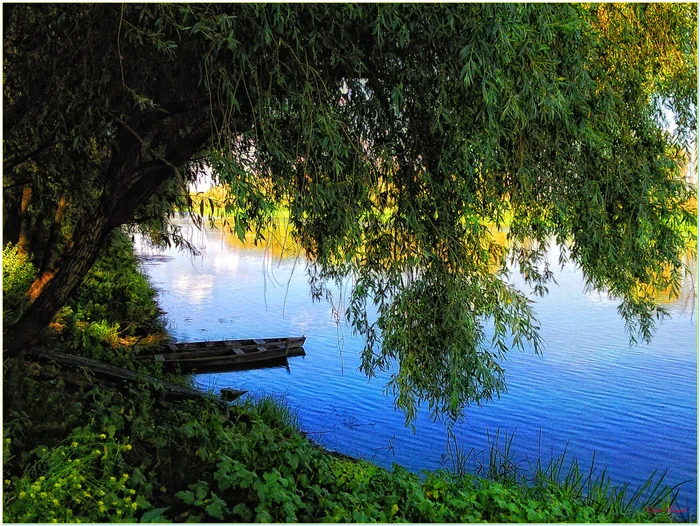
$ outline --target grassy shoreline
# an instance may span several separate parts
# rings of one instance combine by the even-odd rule
[[[612,486],[605,477],[594,478],[576,465],[564,473],[562,457],[525,474],[509,468],[508,448],[493,447],[488,469],[480,477],[469,473],[425,472],[422,477],[397,465],[390,471],[369,462],[326,451],[303,434],[292,410],[269,397],[229,404],[224,410],[219,402],[205,400],[176,403],[165,400],[141,382],[115,389],[73,383],[50,366],[18,359],[4,362],[3,479],[3,516],[5,522],[274,522],[671,522],[672,498],[650,482],[636,497]],[[164,336],[154,305],[155,294],[136,267],[129,244],[118,238],[57,322],[47,340],[55,348],[162,377],[156,367],[145,368],[132,358],[139,348]],[[455,460],[460,456],[459,445],[454,445]]]

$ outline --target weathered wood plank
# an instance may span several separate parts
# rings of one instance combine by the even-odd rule
[[[178,370],[183,373],[200,372],[219,372],[284,365],[288,365],[286,361],[287,357],[305,356],[305,352],[302,346],[305,341],[305,337],[295,337],[291,338],[267,338],[244,340],[228,340],[200,342],[171,343],[166,347],[170,352],[163,350],[159,352],[143,354],[136,357],[140,360],[155,360],[168,370]]]
[[[169,354],[167,351],[174,353],[183,353],[187,352],[200,353],[212,352],[213,353],[229,349],[236,348],[241,349],[246,352],[255,351],[261,346],[267,348],[279,348],[283,347],[289,349],[302,347],[306,339],[305,337],[294,337],[290,338],[274,338],[251,340],[231,340],[191,342],[172,343],[168,344],[158,351],[140,355],[143,357],[156,354]]]
[[[140,354],[136,359],[152,359],[157,356],[162,356],[163,361],[174,360],[180,360],[193,358],[212,357],[224,356],[229,354],[233,355],[255,354],[266,353],[274,350],[287,349],[283,344],[268,344],[266,347],[254,345],[253,346],[231,347],[223,347],[214,349],[186,350],[179,350],[174,352],[162,353],[164,352]]]

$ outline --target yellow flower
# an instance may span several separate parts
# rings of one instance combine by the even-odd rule
[[[74,448],[78,447],[78,443],[75,441],[73,441],[71,445]]]
[[[11,481],[7,479],[5,479],[5,485],[10,485],[11,483]]]
[[[111,476],[110,479],[110,481],[115,482],[116,482],[116,478],[113,476]]]
[[[129,444],[128,443],[125,447],[125,451],[126,450],[128,451],[132,449],[132,446]]]
[[[61,487],[60,483],[55,483],[54,486],[55,488],[59,488]]]
[[[91,494],[90,493],[86,491],[87,492],[82,493],[84,494],[84,497],[89,498],[91,497]]]
[[[21,491],[19,495],[19,498],[24,498],[26,496],[26,492],[22,491]]]
[[[119,516],[123,513],[122,512],[121,510],[116,510],[116,515]]]
[[[103,433],[98,436],[102,439],[105,439],[106,438],[106,434]]]
[[[47,493],[45,492],[41,492],[40,495],[40,497],[44,498],[47,497]]]
[[[398,511],[398,506],[399,505],[395,504],[392,506],[392,510],[393,514],[396,514]]]
[[[57,506],[59,505],[59,503],[58,499],[54,499],[56,498],[52,499],[53,504]]]
[[[124,498],[124,502],[128,503],[131,502],[131,497],[128,497],[128,496]]]
[[[130,489],[129,491],[132,495],[136,493],[137,492],[133,489]]]
[[[122,476],[122,478],[126,480],[127,479],[129,478],[129,475],[125,473]]]
[[[52,523],[57,523],[58,521],[55,517],[53,520],[52,518]]]
[[[44,481],[45,479],[45,477],[44,476],[40,476],[38,480],[40,481]]]
[[[134,510],[137,509],[138,506],[136,502],[132,503],[131,505]]]

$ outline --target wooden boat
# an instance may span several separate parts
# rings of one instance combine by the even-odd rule
[[[159,352],[138,355],[138,359],[154,360],[162,364],[165,369],[171,371],[178,370],[184,373],[195,372],[221,372],[235,370],[287,365],[287,357],[306,356],[303,347],[306,337],[294,337],[292,338],[275,338],[172,343],[167,345]]]

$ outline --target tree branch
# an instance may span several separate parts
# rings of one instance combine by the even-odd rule
[[[38,145],[34,150],[23,155],[8,159],[3,162],[3,169],[6,173],[18,165],[30,159],[48,147],[54,144],[56,135],[54,131],[53,133]]]
[[[211,136],[211,128],[207,126],[201,126],[173,145],[164,156],[159,156],[159,161],[152,161],[138,167],[134,171],[140,174],[134,182],[112,205],[109,215],[111,225],[116,227],[129,221],[138,207],[144,202],[167,180],[180,170],[180,166],[192,157],[196,152],[200,150]]]

